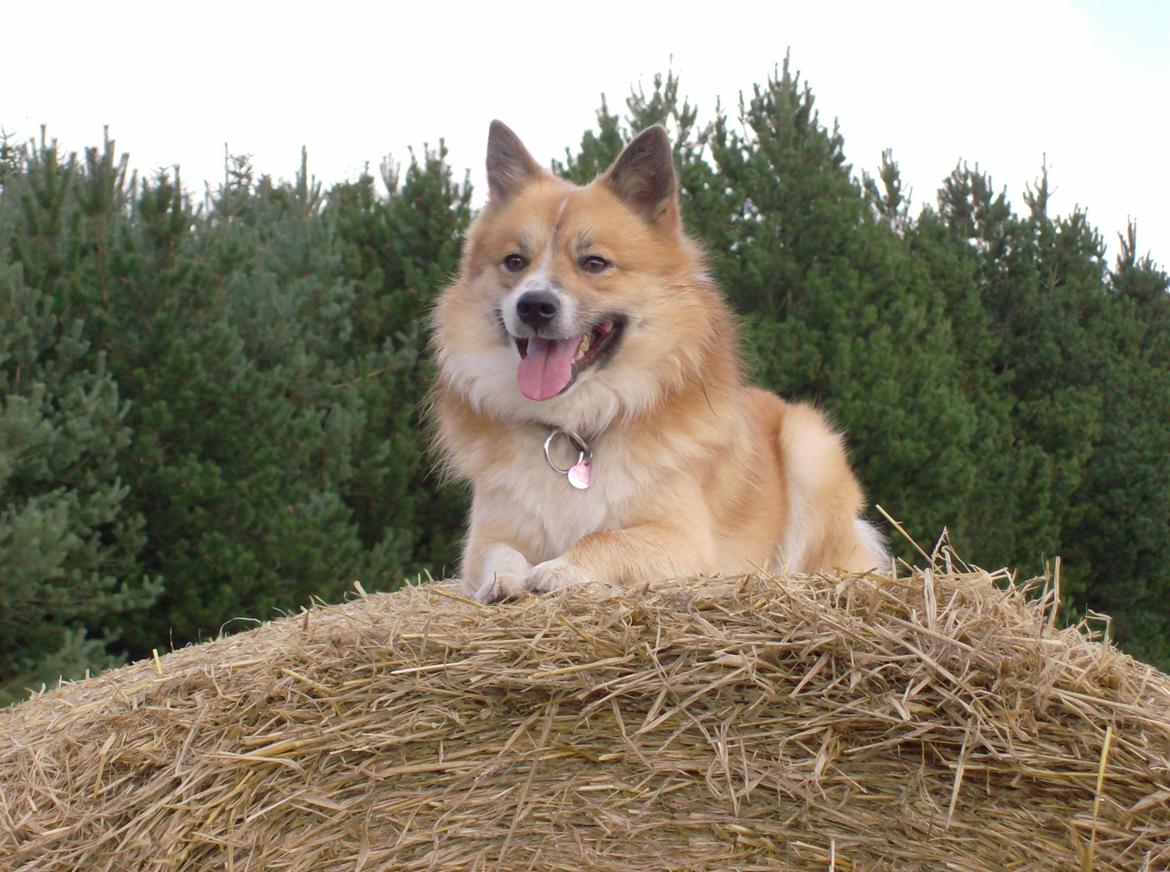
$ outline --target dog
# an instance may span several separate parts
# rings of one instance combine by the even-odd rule
[[[889,562],[879,532],[860,517],[865,503],[840,436],[819,411],[745,384],[735,317],[707,271],[701,248],[683,229],[670,141],[662,126],[650,127],[632,140],[606,172],[582,188],[543,170],[509,128],[496,120],[490,127],[487,151],[488,202],[467,233],[459,276],[438,298],[431,321],[438,373],[431,402],[440,452],[449,471],[472,484],[470,519],[462,557],[462,579],[468,595],[486,603],[588,582],[620,586],[658,579],[762,571],[871,571]]]

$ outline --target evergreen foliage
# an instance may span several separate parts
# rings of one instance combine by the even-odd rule
[[[601,105],[597,131],[584,134],[579,151],[554,168],[581,182],[608,164],[635,130],[663,122],[674,136],[686,226],[708,245],[712,269],[744,318],[745,352],[759,382],[786,395],[817,401],[844,430],[869,494],[899,517],[927,545],[945,528],[957,551],[981,563],[1037,570],[1053,556],[1064,556],[1062,580],[1069,620],[1093,609],[1113,615],[1116,635],[1131,652],[1170,667],[1170,471],[1164,462],[1170,437],[1170,300],[1165,273],[1136,253],[1135,227],[1129,227],[1114,271],[1105,269],[1102,242],[1080,209],[1065,217],[1050,216],[1047,170],[1024,195],[1027,214],[1017,215],[986,173],[962,164],[942,183],[937,200],[914,217],[896,163],[887,151],[875,177],[854,178],[839,129],[821,124],[812,93],[786,63],[744,99],[732,119],[718,106],[713,119],[700,129],[673,76],[656,77],[652,94],[632,94],[623,120]],[[914,551],[895,537],[891,543],[908,560]]]
[[[389,589],[421,570],[443,575],[454,568],[467,496],[434,475],[423,413],[433,369],[427,351],[428,307],[456,271],[473,200],[469,183],[453,179],[443,146],[325,191],[302,165],[290,183],[256,176],[246,159],[231,159],[222,185],[196,207],[175,172],[138,180],[109,140],[75,157],[44,138],[0,144],[0,703],[27,688],[216,633],[234,618],[263,618],[317,598],[338,599],[358,578],[366,589]],[[1136,227],[1127,228],[1114,266],[1083,211],[1053,216],[1046,169],[1027,191],[1019,215],[985,172],[962,163],[942,184],[936,201],[914,212],[892,153],[856,178],[839,127],[821,122],[811,89],[785,62],[730,115],[720,105],[703,125],[671,72],[630,95],[620,116],[603,101],[595,125],[554,169],[582,183],[607,167],[636,130],[662,122],[673,137],[686,225],[709,248],[711,269],[743,317],[745,353],[757,381],[786,395],[818,402],[845,431],[868,493],[929,545],[945,526],[959,553],[980,564],[1039,569],[1042,561],[1061,554],[1068,617],[1107,611],[1123,647],[1164,668],[1170,666],[1170,291],[1166,272],[1138,253]]]
[[[337,600],[357,578],[369,589],[397,587],[408,573],[450,562],[463,513],[458,492],[436,493],[420,415],[428,372],[425,315],[433,295],[454,273],[469,212],[470,187],[453,182],[441,148],[386,177],[383,195],[369,175],[325,194],[303,166],[291,184],[255,177],[246,160],[234,160],[224,184],[199,210],[183,195],[179,178],[135,179],[108,141],[79,162],[45,141],[16,150],[2,193],[0,375],[6,400],[0,422],[0,590],[3,620],[0,691],[12,696],[26,686],[215,633],[234,618],[267,617],[319,597]]]
[[[22,230],[19,250],[31,252],[29,268],[0,257],[0,703],[18,696],[27,684],[60,676],[75,678],[123,659],[111,646],[126,627],[134,610],[150,604],[159,586],[143,574],[136,558],[144,542],[142,517],[132,507],[119,456],[133,436],[126,422],[127,406],[104,353],[88,337],[85,288],[73,269],[99,243],[91,237],[68,233],[78,225],[66,201],[93,208],[95,199],[108,194],[111,177],[124,173],[124,163],[98,162],[103,177],[83,186],[73,159],[61,162],[54,147],[43,142],[30,148],[27,168],[5,174],[0,201],[6,224],[18,215]],[[87,155],[92,169],[97,151]]]

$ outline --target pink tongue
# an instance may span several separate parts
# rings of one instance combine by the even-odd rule
[[[536,338],[528,340],[527,355],[520,360],[517,375],[518,386],[523,395],[529,399],[541,401],[555,397],[567,386],[572,377],[572,360],[581,340],[581,336],[563,340],[552,340]]]

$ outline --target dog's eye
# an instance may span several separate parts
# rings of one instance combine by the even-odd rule
[[[595,255],[588,255],[580,259],[579,264],[580,268],[587,273],[596,274],[601,273],[611,266],[611,262],[602,257]]]
[[[504,268],[508,271],[513,273],[522,271],[528,264],[528,260],[522,255],[518,253],[509,253],[502,261]]]

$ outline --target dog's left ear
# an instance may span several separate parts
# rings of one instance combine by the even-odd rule
[[[602,178],[626,203],[651,224],[657,223],[665,217],[678,217],[677,186],[670,141],[665,129],[660,125],[655,125],[643,131],[629,143]]]

